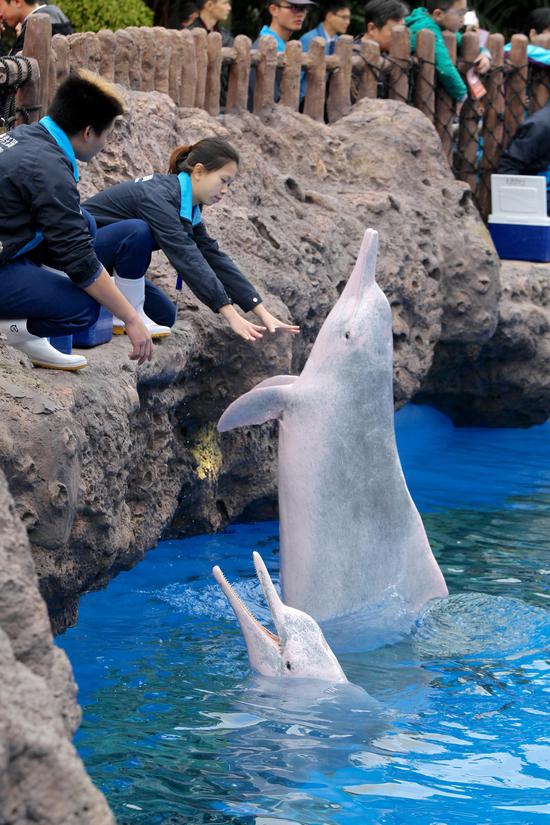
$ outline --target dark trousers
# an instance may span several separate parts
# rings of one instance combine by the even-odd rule
[[[97,229],[94,244],[95,251],[101,263],[112,274],[114,270],[122,279],[135,279],[144,277],[150,265],[152,251],[159,249],[155,242],[148,224],[141,219],[129,219],[111,224]],[[155,323],[171,327],[175,324],[176,316],[175,305],[161,289],[146,279],[145,284],[145,298],[144,311]],[[82,210],[87,218],[91,218],[88,213]]]
[[[43,337],[70,335],[81,331],[96,323],[101,305],[64,275],[47,270],[28,258],[18,258],[0,267],[0,319],[27,319],[27,329],[31,334]],[[121,278],[138,278],[143,277],[149,265],[155,244],[147,224],[139,220],[121,221],[95,231],[95,224],[86,213],[98,258],[108,271],[115,269]],[[163,291],[146,280],[144,312],[156,323],[171,326],[175,323],[175,307]]]

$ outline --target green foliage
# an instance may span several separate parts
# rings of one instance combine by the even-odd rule
[[[57,5],[65,12],[76,31],[97,31],[103,28],[115,30],[131,26],[149,26],[153,24],[153,13],[142,0],[58,0]]]

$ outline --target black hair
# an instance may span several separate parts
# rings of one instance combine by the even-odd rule
[[[388,20],[400,20],[408,15],[409,9],[407,5],[399,0],[369,0],[365,7],[364,11],[365,29],[367,28],[369,23],[373,23],[376,28],[381,28],[386,24]]]
[[[456,0],[426,0],[426,7],[429,14],[433,14],[437,9],[444,12],[448,11],[454,4]]]
[[[177,21],[179,25],[185,24],[190,19],[192,15],[199,12],[199,7],[197,3],[192,0],[183,0],[179,5],[177,11],[178,21]]]
[[[97,75],[81,68],[79,71],[72,74],[60,85],[49,107],[48,114],[65,133],[70,136],[74,135],[90,125],[97,136],[111,125],[117,116],[123,114],[124,108],[122,99],[113,86]]]
[[[325,16],[330,13],[336,13],[344,9],[352,9],[352,0],[328,0],[323,6],[323,12]]]
[[[547,8],[541,8],[535,9],[528,15],[524,31],[528,35],[533,28],[539,34],[544,33],[547,28],[550,28],[550,8],[546,7]]]
[[[168,173],[176,174],[183,172],[191,172],[197,163],[202,164],[207,171],[215,171],[232,161],[239,165],[239,154],[227,141],[216,137],[203,139],[192,145],[182,145],[173,150],[170,156]]]

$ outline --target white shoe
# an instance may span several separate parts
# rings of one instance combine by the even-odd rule
[[[62,353],[53,347],[46,338],[42,338],[31,334],[27,329],[27,320],[5,320],[0,322],[0,331],[5,335],[7,344],[27,355],[35,367],[73,371],[77,371],[87,366],[87,361],[85,357],[74,354],[69,355]]]
[[[145,313],[143,309],[145,297],[145,278],[131,279],[123,279],[115,271],[114,276],[115,284],[120,291],[137,312],[153,339],[167,336],[172,333],[170,327],[157,324],[150,318]],[[113,316],[113,335],[119,335],[124,334],[126,330],[124,322]]]

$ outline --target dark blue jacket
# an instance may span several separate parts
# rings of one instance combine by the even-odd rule
[[[64,271],[79,287],[87,287],[99,276],[102,267],[95,254],[87,223],[80,211],[80,202],[73,165],[70,159],[46,128],[40,123],[22,126],[0,136],[0,267],[27,249],[34,248],[41,236],[48,246],[52,266]]]
[[[227,254],[220,250],[216,241],[208,235],[200,217],[200,209],[191,205],[189,175],[155,174],[118,184],[103,191],[85,201],[84,206],[93,216],[100,227],[125,219],[141,219],[148,223],[156,243],[199,300],[216,312],[223,306],[235,302],[246,312],[261,304],[260,296]],[[182,184],[187,184],[187,190],[182,189]]]
[[[498,174],[525,175],[544,175],[550,164],[550,104],[547,105],[525,120],[519,127],[514,137],[502,156],[498,168]]]

